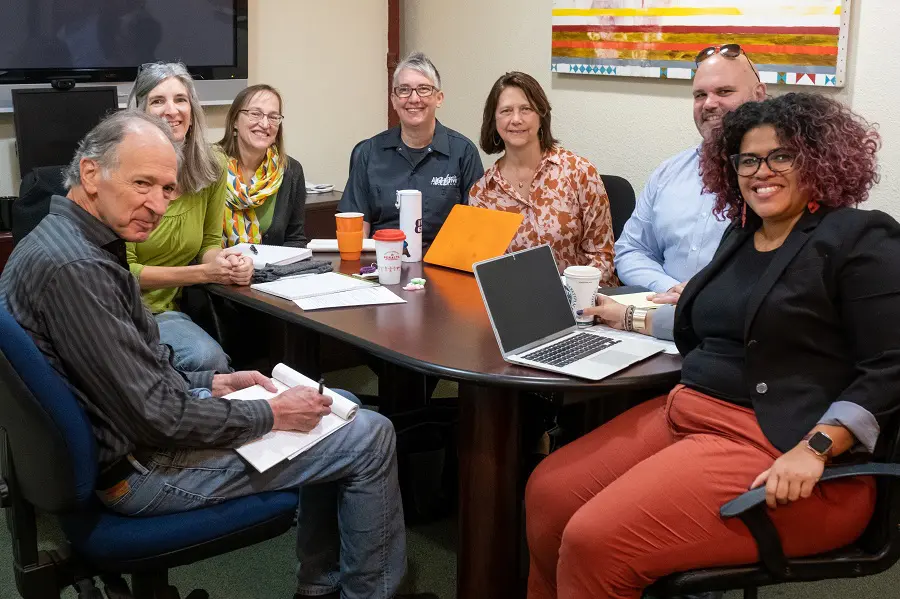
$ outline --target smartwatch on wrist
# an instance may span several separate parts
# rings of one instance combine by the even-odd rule
[[[831,458],[831,454],[833,445],[833,440],[825,433],[817,431],[817,432],[807,434],[803,439],[806,443],[806,447],[820,458],[826,461]]]

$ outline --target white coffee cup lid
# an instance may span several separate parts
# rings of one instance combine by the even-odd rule
[[[565,269],[564,274],[566,276],[570,276],[576,278],[592,278],[601,276],[601,272],[598,268],[591,266],[570,266]]]

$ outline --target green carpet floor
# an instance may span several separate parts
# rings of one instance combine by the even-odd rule
[[[294,537],[289,533],[265,543],[200,563],[174,570],[170,574],[170,581],[178,587],[184,596],[192,588],[205,588],[213,599],[292,599],[294,590]],[[455,519],[451,518],[430,525],[417,527],[408,531],[409,571],[402,590],[435,592],[441,599],[455,599],[455,581],[457,536]],[[814,584],[776,586],[763,589],[759,595],[765,599],[900,598],[900,566],[882,574],[862,579],[834,581]],[[341,387],[362,394],[377,394],[377,383],[366,368],[331,373],[326,378],[328,386]],[[0,528],[0,599],[15,599],[19,597],[14,584],[11,546],[7,526]],[[50,545],[60,536],[52,520],[48,518],[40,521],[42,543]],[[435,396],[450,397],[455,396],[455,386],[442,381]],[[70,588],[62,595],[66,599],[75,599],[76,595]],[[738,599],[742,594],[733,592],[726,595],[727,599]]]

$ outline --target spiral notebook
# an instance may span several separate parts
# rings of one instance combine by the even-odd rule
[[[285,459],[292,459],[309,449],[338,430],[352,422],[358,410],[357,404],[325,387],[323,393],[332,399],[332,413],[325,416],[313,430],[307,433],[284,431],[273,431],[236,449],[239,454],[261,473]],[[290,388],[300,386],[319,387],[316,382],[284,364],[279,363],[272,371],[272,382],[279,390],[273,393],[258,385],[234,392],[224,397],[233,400],[247,400],[270,399]]]

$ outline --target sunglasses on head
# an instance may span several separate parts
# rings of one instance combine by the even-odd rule
[[[735,59],[746,53],[739,44],[732,43],[719,46],[710,46],[700,51],[695,58],[695,65],[699,66],[701,62],[714,55],[719,54],[730,59]],[[757,78],[761,82],[759,74],[748,57],[748,62]]]

